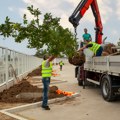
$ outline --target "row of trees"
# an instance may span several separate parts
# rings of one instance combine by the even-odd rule
[[[23,15],[23,23],[15,22],[10,21],[10,18],[7,16],[4,23],[2,24],[0,24],[0,34],[4,36],[5,37],[12,37],[16,40],[14,41],[19,43],[26,39],[28,40],[28,48],[36,48],[38,53],[40,50],[41,52],[41,48],[47,48],[43,50],[49,54],[51,54],[57,56],[61,55],[72,56],[76,50],[77,44],[76,40],[73,34],[68,28],[64,29],[60,24],[60,18],[56,17],[53,17],[51,13],[47,13],[44,15],[43,22],[44,23],[40,24],[40,17],[42,14],[37,7],[37,9],[32,8],[34,7],[33,6],[29,6],[28,8],[27,6],[28,11],[34,16],[34,19],[30,20],[28,20],[26,14]]]

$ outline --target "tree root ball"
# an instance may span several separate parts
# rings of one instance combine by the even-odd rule
[[[83,52],[81,50],[80,52],[76,52],[73,56],[68,58],[69,63],[76,66],[79,65],[80,66],[84,64],[85,60],[85,56]]]
[[[115,47],[115,45],[111,43],[108,43],[110,44],[106,44],[104,47],[104,50],[103,51],[109,54],[113,54],[113,53],[117,52],[117,49],[112,47]]]
[[[36,69],[32,71],[32,72],[27,75],[29,76],[41,76],[42,65],[41,67],[41,65]]]

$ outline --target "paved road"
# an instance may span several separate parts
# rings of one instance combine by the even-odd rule
[[[51,109],[50,111],[46,111],[41,109],[41,108],[30,109],[19,113],[20,115],[31,120],[120,120],[120,115],[119,117],[120,111],[120,101],[109,103],[111,102],[108,102],[104,101],[101,95],[100,90],[99,88],[91,87],[87,87],[86,89],[82,89],[84,88],[78,86],[77,83],[76,79],[74,77],[74,66],[70,65],[64,65],[63,70],[63,71],[58,72],[61,74],[58,78],[57,76],[56,79],[66,80],[69,82],[58,84],[59,88],[63,90],[70,91],[79,92],[80,94],[80,96],[74,99],[57,103],[53,104],[50,105]],[[58,66],[54,68],[59,70]]]

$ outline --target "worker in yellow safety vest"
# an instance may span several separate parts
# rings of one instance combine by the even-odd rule
[[[103,49],[101,45],[94,42],[89,41],[85,41],[86,43],[86,45],[78,50],[79,51],[81,51],[85,49],[85,48],[89,48],[94,54],[96,56],[101,56]]]
[[[60,71],[62,71],[62,67],[64,64],[61,60],[60,63],[59,61]]]
[[[50,107],[48,105],[48,94],[50,82],[51,77],[52,73],[52,62],[50,62],[50,60],[48,56],[46,54],[43,59],[44,59],[42,63],[42,76],[43,90],[43,97],[42,106],[40,106],[46,110],[50,110]]]

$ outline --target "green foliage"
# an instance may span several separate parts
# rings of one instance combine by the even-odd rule
[[[12,22],[11,24],[9,17],[8,19],[8,15],[5,20],[5,24],[1,24],[0,27],[0,31],[1,35],[5,36],[3,37],[7,37],[11,36],[12,31],[13,33],[13,29]]]
[[[45,48],[44,50],[42,49],[39,50],[38,49],[35,55],[36,57],[43,58],[44,55],[49,53],[47,51]]]
[[[51,13],[46,13],[44,16],[43,22],[41,25],[39,22],[40,15],[42,15],[38,8],[36,9],[33,8],[33,6],[28,6],[30,7],[27,7],[28,10],[34,17],[35,18],[30,21],[29,19],[28,21],[26,14],[23,15],[23,23],[18,23],[10,22],[10,20],[7,16],[5,22],[5,23],[0,25],[0,32],[4,37],[8,37],[12,36],[15,40],[16,42],[20,42],[26,39],[28,40],[28,47],[31,48],[35,48],[38,50],[39,50],[44,47],[46,47],[46,52],[53,55],[57,55],[57,56],[65,54],[66,56],[70,56],[75,52],[77,45],[76,39],[75,38],[71,31],[68,29],[66,28],[65,30],[60,24],[60,18],[54,17],[53,17]]]

